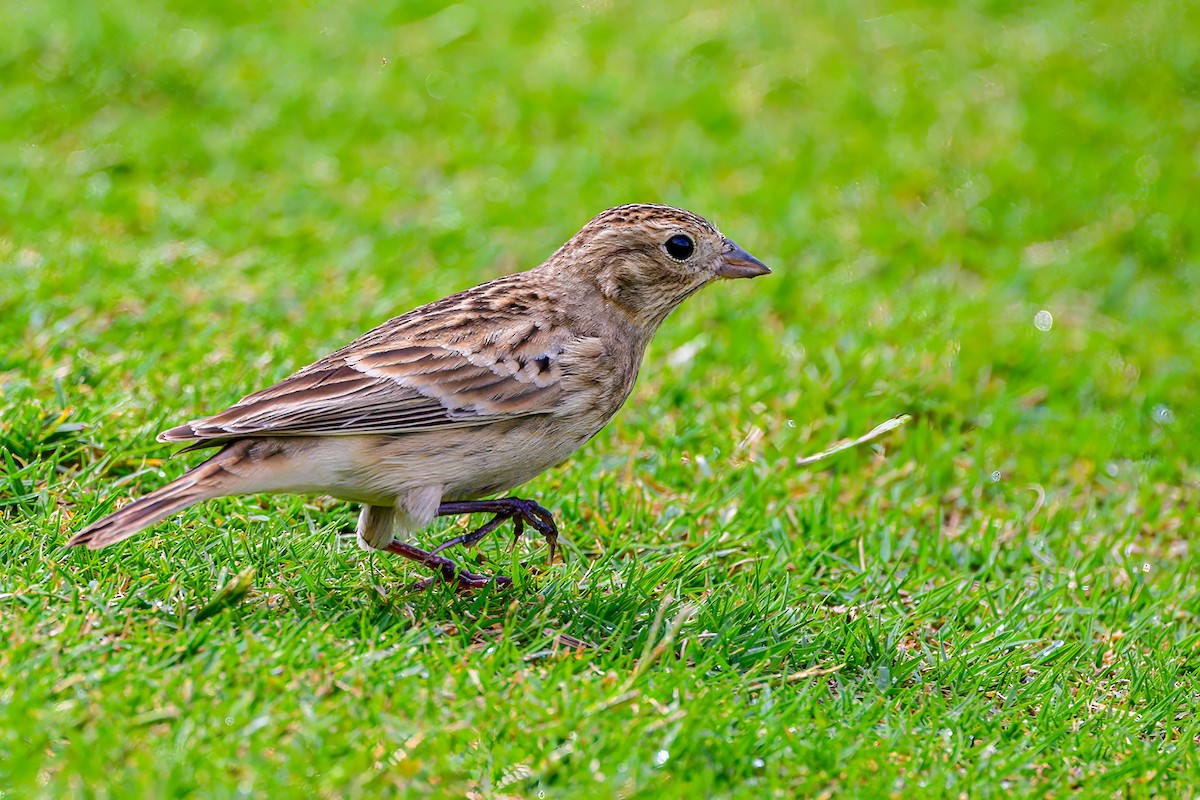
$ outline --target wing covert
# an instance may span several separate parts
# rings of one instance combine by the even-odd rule
[[[169,430],[158,436],[161,441],[195,441],[257,436],[392,434],[480,425],[507,418],[553,413],[563,400],[561,354],[576,338],[564,328],[540,324],[526,315],[516,316],[496,308],[440,308],[435,304],[389,321],[347,346],[270,387],[249,395],[223,412]]]

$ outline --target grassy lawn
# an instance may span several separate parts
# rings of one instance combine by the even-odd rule
[[[567,4],[209,3],[39,0],[0,10],[0,797],[250,796],[668,797],[1189,795],[1200,780],[1200,554],[1196,543],[1200,486],[1200,3],[761,3],[748,6],[600,1]],[[322,497],[248,497],[209,502],[106,552],[64,551],[66,535],[200,460],[153,442],[159,429],[227,406],[402,311],[491,277],[537,264],[598,211],[628,201],[675,203],[706,216],[776,271],[765,279],[711,286],[665,323],[626,410],[575,459],[523,489],[558,514],[567,560],[547,566],[540,540],[508,550],[503,535],[464,556],[468,566],[514,575],[511,591],[403,593],[418,571],[353,544],[354,508]],[[872,443],[809,465],[797,461],[902,413],[913,420]],[[425,533],[433,544],[465,520]]]

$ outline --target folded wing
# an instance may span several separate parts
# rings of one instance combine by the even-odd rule
[[[165,431],[158,438],[162,441],[220,440],[251,436],[391,434],[480,425],[515,417],[554,413],[563,401],[561,353],[574,342],[567,330],[492,307],[468,308],[442,303],[396,318],[344,348],[271,387],[248,396],[221,413]]]

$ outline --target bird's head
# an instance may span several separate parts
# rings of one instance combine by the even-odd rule
[[[640,326],[652,332],[683,300],[713,280],[754,277],[771,273],[769,268],[719,232],[712,224],[690,212],[663,205],[638,204],[615,207],[596,216],[554,254],[547,265],[556,270],[568,271],[594,283],[608,300],[627,313]]]

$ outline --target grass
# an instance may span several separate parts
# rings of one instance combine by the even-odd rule
[[[1200,82],[1200,7],[1193,3],[782,3],[697,8],[688,3],[398,4],[74,3],[46,0],[0,11],[0,797],[327,796],[656,797],[1192,795],[1199,779],[1200,627],[1195,538],[1200,467],[1200,241]],[[631,200],[675,203],[704,214],[776,270],[771,278],[711,287],[666,322],[626,410],[575,459],[523,489],[558,513],[568,560],[546,566],[542,544],[485,543],[467,562],[515,575],[512,591],[403,596],[411,568],[352,547],[353,508],[323,498],[251,497],[209,502],[107,552],[63,551],[67,533],[187,468],[152,436],[281,377],[389,316],[489,277],[536,264],[599,209]],[[914,420],[886,438],[805,467],[796,460],[904,412]]]

